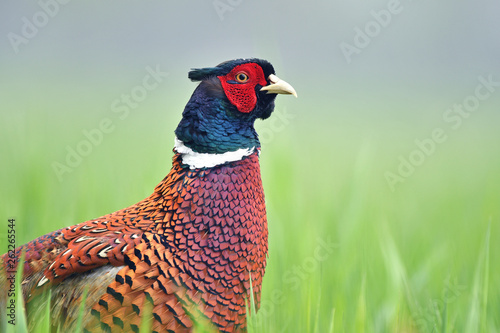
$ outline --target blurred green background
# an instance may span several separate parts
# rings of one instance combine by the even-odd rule
[[[16,217],[18,245],[51,231],[118,210],[145,198],[170,169],[175,127],[195,85],[186,78],[190,68],[212,66],[230,58],[259,57],[273,62],[277,75],[292,84],[300,98],[279,96],[274,117],[257,124],[263,146],[261,160],[270,231],[270,251],[262,298],[262,308],[249,326],[255,332],[500,332],[500,172],[500,73],[499,2],[494,0],[466,1],[244,1],[240,0],[147,2],[124,1],[63,3],[44,1],[3,1],[0,5],[0,157],[0,214],[6,226],[8,217]],[[160,71],[155,89],[141,88],[149,69]],[[85,151],[68,166],[67,160],[70,151]],[[95,134],[102,122],[108,122],[107,133]],[[1,245],[6,242],[6,228],[0,228]],[[127,107],[126,94],[133,98]],[[94,134],[92,144],[86,133]]]

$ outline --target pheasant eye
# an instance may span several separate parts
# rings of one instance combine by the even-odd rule
[[[247,74],[243,72],[238,72],[240,73],[237,73],[235,77],[236,81],[240,82],[238,83],[243,83],[247,82],[249,78]]]

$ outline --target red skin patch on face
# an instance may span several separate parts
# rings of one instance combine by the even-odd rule
[[[257,63],[247,63],[236,66],[233,70],[224,76],[217,76],[220,80],[226,96],[233,105],[235,105],[240,112],[247,113],[251,112],[255,107],[257,100],[255,89],[256,85],[266,86],[267,82],[262,69]],[[238,82],[237,77],[241,73],[248,75],[248,80],[242,83]]]

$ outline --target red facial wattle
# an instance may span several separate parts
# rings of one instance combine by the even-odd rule
[[[231,72],[223,76],[218,76],[228,100],[242,113],[250,113],[255,107],[257,102],[257,98],[255,90],[256,85],[266,86],[267,82],[262,69],[257,63],[246,63],[245,64],[239,65],[233,68]],[[245,78],[246,74],[246,80],[241,80]]]

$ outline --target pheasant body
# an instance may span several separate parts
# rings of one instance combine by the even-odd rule
[[[51,311],[53,328],[59,326],[65,331],[75,330],[84,289],[88,289],[83,325],[87,331],[138,332],[143,319],[152,318],[151,330],[157,332],[190,332],[197,322],[225,332],[242,331],[246,330],[246,309],[252,296],[258,309],[267,256],[268,238],[266,212],[259,163],[260,146],[253,128],[253,121],[258,117],[264,118],[263,114],[278,92],[259,96],[252,112],[241,111],[221,95],[222,87],[233,82],[217,84],[218,76],[199,73],[211,69],[195,70],[193,76],[201,75],[203,80],[187,105],[178,128],[171,172],[156,186],[152,195],[132,206],[108,215],[50,233],[16,249],[16,260],[25,252],[23,288],[30,325],[35,324],[40,307],[46,300],[43,294],[49,288],[52,292]],[[271,65],[261,59],[237,60],[232,68],[246,64],[260,68]],[[257,104],[266,98],[270,100],[260,110]],[[222,119],[236,119],[238,123],[219,121],[223,112]],[[206,118],[217,120],[215,126]],[[247,67],[246,75],[253,76]],[[253,90],[260,92],[260,85]],[[6,254],[2,259],[6,263]]]

